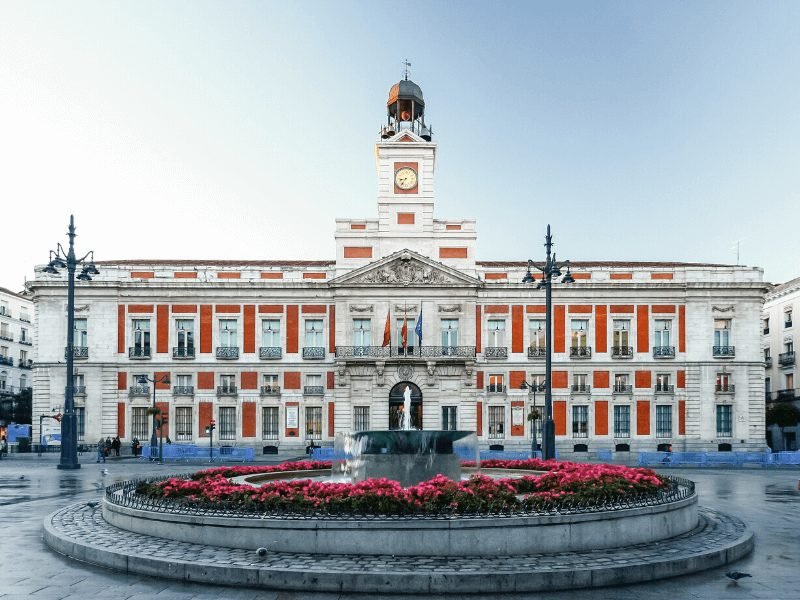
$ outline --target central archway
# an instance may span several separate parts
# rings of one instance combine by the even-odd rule
[[[411,424],[414,429],[423,429],[422,412],[422,393],[419,387],[411,381],[401,381],[392,387],[389,393],[389,430],[396,430],[401,429],[402,425],[402,421],[401,416],[404,409],[404,392],[407,385],[411,389]]]

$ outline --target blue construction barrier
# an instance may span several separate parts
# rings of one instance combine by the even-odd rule
[[[640,452],[638,462],[639,466],[731,466],[740,467],[746,464],[752,464],[764,467],[786,465],[800,465],[800,451],[793,452],[780,452],[776,453],[758,452]]]
[[[600,450],[596,452],[597,456],[597,459],[601,461],[611,461],[612,459],[612,451],[610,450]]]
[[[205,446],[201,446],[181,444],[165,444],[162,449],[163,460],[172,462],[206,460],[238,462],[252,462],[255,458],[255,449],[248,447],[219,446],[210,448]],[[157,460],[159,456],[159,448],[155,446],[151,448],[149,444],[142,446],[140,460]]]

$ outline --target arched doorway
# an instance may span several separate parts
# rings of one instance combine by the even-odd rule
[[[412,382],[406,381],[397,383],[390,391],[389,396],[389,429],[394,430],[401,429],[402,423],[401,415],[404,409],[404,394],[406,386],[410,387],[411,393],[411,424],[414,429],[423,429],[422,414],[422,394],[420,388]]]

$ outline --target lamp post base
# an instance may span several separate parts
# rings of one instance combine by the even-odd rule
[[[59,464],[57,465],[57,469],[62,470],[74,470],[82,468],[80,467],[82,466],[78,463],[70,464],[64,463],[66,464]]]

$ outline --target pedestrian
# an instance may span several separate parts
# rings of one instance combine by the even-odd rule
[[[5,435],[4,434],[0,440],[0,459],[2,459],[4,455],[8,453],[8,445],[7,440]]]
[[[131,443],[133,456],[136,457],[139,455],[140,446],[140,442],[137,437],[133,437],[132,444]]]
[[[112,446],[112,442],[110,437],[107,437],[105,441],[104,446],[105,456],[108,457],[111,455]]]
[[[98,442],[97,447],[97,458],[96,462],[99,463],[101,462],[106,463],[105,444],[105,440],[101,437]]]
[[[112,448],[114,452],[115,457],[119,457],[120,455],[121,442],[118,436],[114,436],[116,437],[112,440]]]

